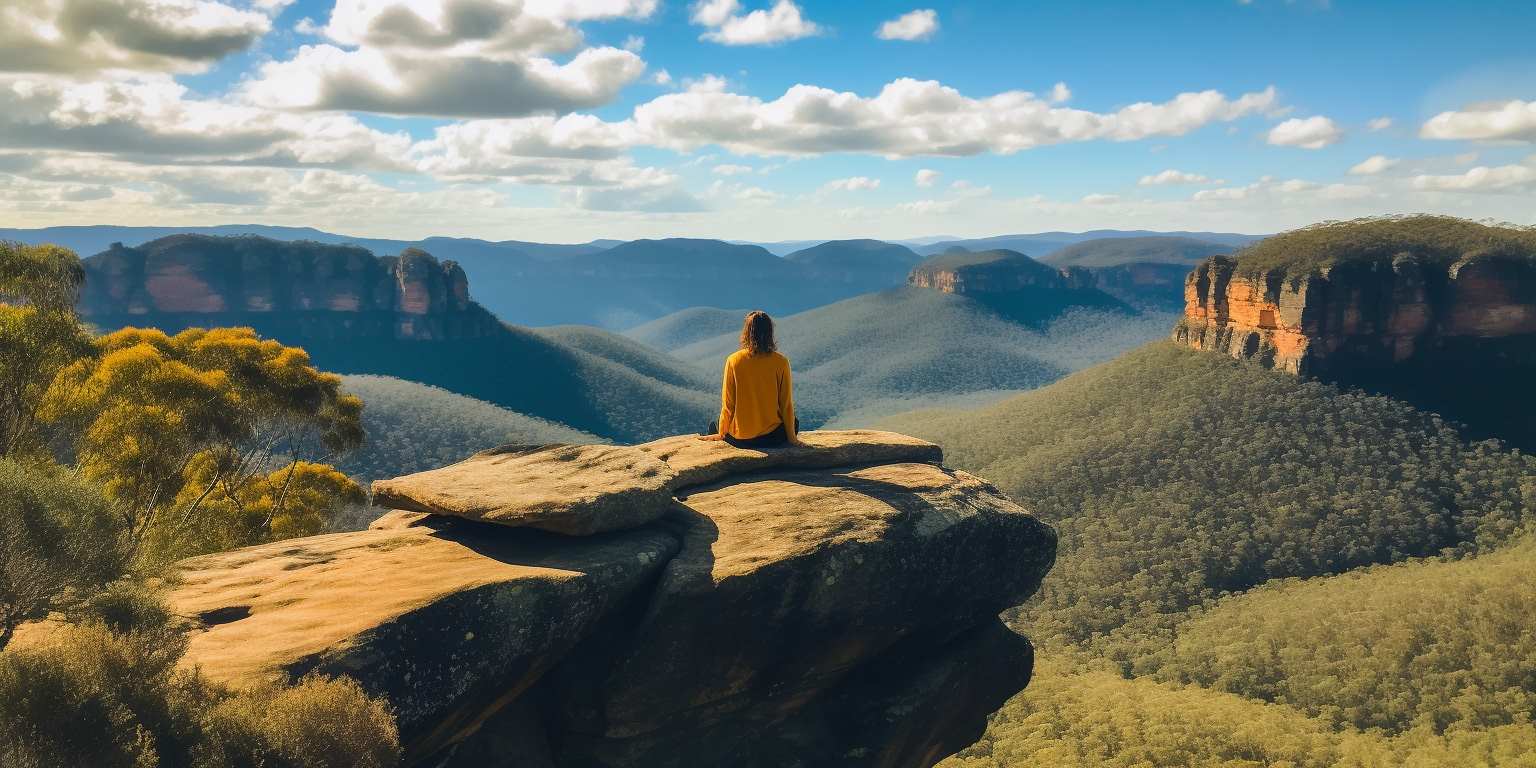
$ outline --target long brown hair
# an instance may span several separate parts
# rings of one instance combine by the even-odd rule
[[[753,355],[770,353],[776,351],[776,343],[774,337],[773,321],[769,315],[762,311],[752,311],[745,316],[740,337],[740,347]]]

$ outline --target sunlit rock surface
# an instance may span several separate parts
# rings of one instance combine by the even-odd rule
[[[289,541],[186,561],[173,602],[181,613],[201,618],[186,659],[220,682],[242,685],[315,671],[349,675],[394,704],[411,764],[478,766],[930,765],[979,737],[987,715],[1028,682],[1034,658],[1028,640],[1003,627],[996,614],[1033,594],[1055,558],[1056,533],[982,479],[943,468],[939,448],[905,436],[871,432],[811,432],[804,437],[819,449],[744,451],[684,436],[632,449],[664,467],[666,511],[653,521],[594,536],[571,536],[416,511],[388,512],[370,530]],[[581,487],[622,487],[607,464]],[[542,482],[537,471],[500,477],[507,488]]]

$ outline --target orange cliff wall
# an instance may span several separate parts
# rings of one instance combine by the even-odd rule
[[[1196,349],[1214,351],[1290,373],[1327,376],[1413,365],[1434,366],[1438,361],[1473,362],[1524,369],[1536,362],[1536,262],[1513,258],[1464,259],[1449,265],[1429,264],[1405,254],[1388,263],[1345,264],[1298,278],[1275,272],[1244,276],[1230,258],[1217,256],[1196,267],[1185,280],[1185,312],[1174,333],[1174,340]]]
[[[491,334],[500,322],[470,300],[466,275],[454,261],[440,262],[424,252],[409,250],[397,257],[376,257],[359,247],[277,242],[258,238],[222,238],[175,236],[132,249],[119,246],[85,260],[87,280],[78,306],[83,317],[104,327],[151,323],[169,329],[198,325],[245,325],[311,338],[386,338],[424,340],[480,337]]]

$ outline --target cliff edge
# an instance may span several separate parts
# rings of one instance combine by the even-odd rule
[[[1332,223],[1275,236],[1228,256],[1216,256],[1197,266],[1186,278],[1184,315],[1172,334],[1178,344],[1255,361],[1265,367],[1395,394],[1470,424],[1478,431],[1528,445],[1536,440],[1536,419],[1528,405],[1529,386],[1536,376],[1536,232],[1434,215]]]
[[[752,451],[680,436],[638,446],[527,446],[490,450],[448,467],[375,484],[376,500],[396,508],[365,531],[286,541],[187,560],[171,602],[180,613],[200,618],[185,660],[215,680],[240,687],[317,672],[350,676],[394,706],[409,764],[452,766],[929,766],[978,738],[991,711],[1029,682],[1032,646],[996,618],[1034,593],[1055,559],[1055,532],[980,478],[944,468],[938,446],[889,432],[806,432],[811,447]]]
[[[118,245],[85,260],[86,282],[78,306],[81,316],[108,327],[151,323],[171,331],[190,326],[239,322],[259,328],[265,335],[316,338],[387,338],[417,340],[481,337],[494,332],[499,321],[470,299],[466,274],[454,261],[441,262],[423,251],[411,248],[394,257],[376,257],[362,247],[272,240],[256,236],[224,237],[176,234],[131,248]]]

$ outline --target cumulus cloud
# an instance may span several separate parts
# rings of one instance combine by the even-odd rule
[[[977,185],[965,180],[957,180],[950,185],[950,189],[952,194],[958,197],[967,198],[977,198],[989,196],[992,192],[992,187],[985,185]]]
[[[577,206],[585,210],[623,212],[668,213],[704,211],[706,207],[700,200],[679,187],[665,186],[648,188],[582,188],[573,191],[567,198]]]
[[[1388,129],[1392,126],[1394,121],[1391,117],[1382,116],[1369,120],[1367,124],[1367,129],[1372,132],[1377,132]]]
[[[1355,200],[1371,196],[1375,193],[1371,188],[1363,185],[1333,184],[1325,185],[1301,179],[1278,180],[1268,175],[1251,184],[1239,187],[1229,187],[1198,191],[1190,199],[1198,202],[1254,200],[1271,200],[1293,202],[1305,199],[1332,201]]]
[[[1483,166],[1475,167],[1461,174],[1449,175],[1419,175],[1412,179],[1413,187],[1420,190],[1458,192],[1518,192],[1536,188],[1536,163],[1521,165],[1509,165],[1493,167]]]
[[[717,175],[726,176],[732,176],[752,173],[754,169],[749,166],[737,164],[720,164],[712,167],[712,172]]]
[[[1420,136],[1427,139],[1458,140],[1499,140],[1536,142],[1536,101],[1511,100],[1507,101],[1473,105],[1458,111],[1447,111],[1434,116],[1421,127]]]
[[[818,35],[823,31],[819,25],[805,18],[799,6],[791,0],[778,0],[768,9],[757,9],[743,15],[739,0],[699,0],[694,4],[691,18],[694,24],[710,28],[699,38],[726,45],[768,45]]]
[[[225,56],[248,48],[272,27],[268,12],[281,9],[275,3],[259,11],[216,0],[8,0],[0,10],[0,72],[49,73],[78,75],[110,70],[148,72],[198,72]]]
[[[246,92],[254,103],[278,109],[351,110],[390,114],[453,117],[517,116],[566,112],[599,106],[612,100],[622,88],[637,79],[644,71],[644,62],[632,52],[609,47],[586,49],[563,65],[541,56],[522,60],[506,60],[407,55],[366,48],[349,51],[330,45],[303,46],[292,60],[263,64],[258,78],[247,85]]]
[[[1292,118],[1277,125],[1268,133],[1267,142],[1272,145],[1300,147],[1306,149],[1320,149],[1335,143],[1342,138],[1343,132],[1330,118],[1318,116],[1307,118]]]
[[[53,79],[0,79],[0,147],[81,152],[150,162],[211,163],[217,162],[278,166],[331,166],[378,170],[403,170],[411,140],[405,133],[386,133],[370,129],[348,115],[298,116],[220,101],[189,98],[187,88],[165,75],[121,81],[101,80],[79,83]]]
[[[896,209],[904,213],[919,215],[933,215],[953,212],[958,206],[958,201],[952,200],[941,200],[926,199],[897,204]]]
[[[609,185],[626,182],[655,185],[675,180],[669,173],[658,179],[655,169],[637,169],[622,153],[633,143],[624,124],[606,123],[590,115],[567,115],[559,118],[545,117],[465,121],[436,128],[433,138],[413,144],[409,152],[417,170],[434,176],[452,178],[500,177],[538,184]]]
[[[708,196],[712,199],[728,199],[747,204],[756,205],[763,205],[779,201],[783,197],[780,194],[757,186],[727,182],[723,180],[717,180],[711,184],[708,190]]]
[[[644,18],[656,10],[654,0],[397,0],[338,0],[323,31],[330,43],[303,46],[289,59],[265,63],[243,90],[253,103],[279,109],[352,110],[392,114],[449,117],[507,117],[564,113],[605,104],[644,73],[645,64],[635,51],[611,47],[581,48],[583,39],[574,22],[620,17]],[[563,64],[549,56],[574,52]]]
[[[918,187],[932,187],[940,177],[941,173],[937,171],[929,169],[920,169],[915,173],[914,182]]]
[[[1072,93],[1069,87],[1063,82],[1057,82],[1053,87],[1049,96],[1049,101],[1053,103],[1063,103],[1071,99]]]
[[[888,40],[919,41],[931,38],[937,31],[939,27],[937,12],[931,9],[917,9],[882,23],[876,31],[876,36],[881,39]]]
[[[1088,205],[1105,205],[1119,202],[1121,198],[1117,195],[1096,193],[1085,195],[1081,200],[1081,202]]]
[[[1398,164],[1400,159],[1386,157],[1378,154],[1370,157],[1351,167],[1347,172],[1351,175],[1374,175],[1379,174]]]
[[[1155,174],[1141,177],[1138,183],[1141,186],[1183,185],[1216,184],[1224,183],[1219,179],[1213,179],[1202,174],[1185,172],[1174,169],[1168,169]]]
[[[1229,121],[1275,108],[1276,98],[1273,88],[1230,99],[1216,90],[1181,94],[1164,103],[1136,103],[1106,114],[1056,106],[1030,92],[1011,91],[976,100],[937,82],[903,78],[888,84],[873,98],[809,85],[795,85],[773,102],[726,91],[720,82],[699,84],[685,92],[664,95],[635,109],[633,118],[642,135],[654,144],[684,151],[715,143],[740,154],[807,155],[825,152],[860,152],[895,157],[926,155],[968,156],[985,152],[1008,154],[1031,148],[1069,142],[1095,140],[1129,141],[1148,137],[1182,135],[1216,121]]]
[[[827,182],[822,188],[825,191],[864,191],[878,189],[881,180],[863,176],[855,176]]]

